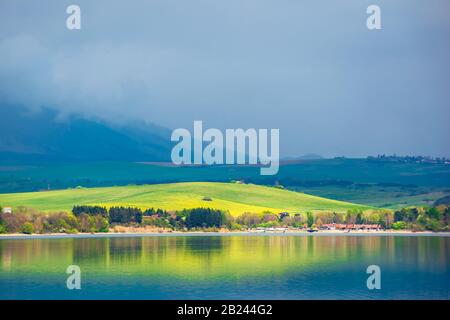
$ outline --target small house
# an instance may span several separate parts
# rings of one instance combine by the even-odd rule
[[[10,213],[11,215],[12,211],[12,207],[3,207],[2,212],[3,213]]]

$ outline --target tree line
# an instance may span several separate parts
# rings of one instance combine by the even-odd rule
[[[418,208],[414,207],[410,208],[405,208],[395,211],[394,216],[393,229],[399,230],[404,229],[409,229],[419,231],[427,230],[436,231],[448,231],[448,225],[450,221],[450,207],[442,206],[435,206],[437,207],[423,208]]]
[[[313,228],[320,227],[325,224],[377,224],[386,229],[393,229],[397,230],[406,229],[420,231],[428,230],[435,231],[448,231],[450,208],[445,206],[425,208],[404,208],[396,211],[382,210],[362,211],[355,208],[344,213],[339,212],[273,213],[268,211],[261,213],[255,213],[247,212],[235,217],[222,210],[210,208],[195,208],[172,212],[157,208],[143,209],[132,207],[115,206],[108,209],[100,206],[84,206],[74,206],[71,212],[44,213],[28,208],[16,208],[13,213],[0,213],[0,233],[66,233],[89,232],[108,232],[110,227],[118,225],[125,226],[151,226],[174,230],[200,230],[224,228],[231,230],[242,230],[260,227],[274,227]]]

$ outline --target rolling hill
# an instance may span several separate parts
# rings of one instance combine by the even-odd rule
[[[267,210],[277,213],[286,211],[291,212],[319,211],[330,210],[342,212],[352,208],[368,209],[370,207],[323,198],[281,189],[250,184],[202,182],[192,182],[190,183],[181,183],[99,188],[81,188],[53,191],[7,194],[0,194],[0,204],[4,206],[25,206],[35,208],[44,211],[70,211],[74,205],[100,205],[108,207],[113,206],[136,206],[142,208],[161,208],[167,210],[180,210],[184,208],[209,207],[227,210],[233,215],[237,215],[247,212],[260,213]],[[213,201],[205,201],[203,197],[209,197]]]

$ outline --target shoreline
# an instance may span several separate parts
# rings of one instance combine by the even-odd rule
[[[211,232],[203,231],[181,232],[129,232],[89,233],[84,233],[70,234],[62,233],[40,234],[0,234],[0,240],[53,239],[66,239],[89,238],[109,238],[132,237],[172,237],[195,236],[431,236],[450,237],[450,232],[440,232],[422,231],[420,232],[406,231],[350,231],[352,232],[330,230],[313,232],[301,231],[288,231],[284,232],[276,231],[257,231],[252,230],[248,231],[239,231]]]

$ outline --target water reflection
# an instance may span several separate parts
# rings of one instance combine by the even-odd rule
[[[406,269],[411,268],[425,271],[430,270],[446,271],[449,261],[449,237],[417,237],[373,236],[369,237],[347,236],[215,236],[208,237],[187,236],[175,237],[144,237],[18,240],[0,240],[0,264],[2,272],[10,273],[31,272],[38,270],[42,272],[61,272],[70,264],[78,264],[87,272],[116,276],[122,272],[133,274],[155,274],[196,279],[203,278],[207,275],[218,276],[222,275],[259,276],[266,274],[277,274],[299,270],[309,272],[325,267],[330,270],[345,268],[353,264],[370,263],[375,262],[392,266],[399,265]]]

